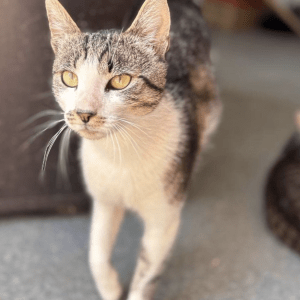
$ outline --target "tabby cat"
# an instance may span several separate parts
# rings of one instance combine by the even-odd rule
[[[82,33],[63,7],[57,0],[45,0],[51,33],[51,42],[55,55],[53,70],[53,91],[56,99],[63,110],[66,124],[81,137],[80,159],[87,191],[93,200],[92,220],[90,240],[89,263],[98,290],[104,300],[119,300],[123,292],[116,272],[110,262],[111,252],[126,209],[132,210],[144,220],[144,234],[136,268],[127,299],[132,300],[152,300],[155,284],[176,237],[180,221],[180,214],[186,198],[187,189],[201,150],[207,145],[209,137],[217,126],[221,112],[221,107],[210,66],[208,33],[198,7],[190,1],[170,1],[170,11],[167,0],[145,0],[136,17],[127,30],[104,30],[94,33]]]
[[[266,187],[266,211],[268,224],[272,231],[286,244],[293,249],[300,253],[300,113],[297,113],[296,118],[297,131],[294,133],[288,141],[279,159],[275,164],[269,174]]]

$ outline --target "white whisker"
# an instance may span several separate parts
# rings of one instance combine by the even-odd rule
[[[59,148],[59,152],[58,167],[59,173],[64,181],[66,182],[69,187],[70,185],[68,173],[68,167],[67,169],[68,163],[68,157],[70,142],[70,138],[72,130],[69,127],[63,134],[60,143]]]
[[[141,139],[143,138],[127,126],[126,129],[129,131],[141,141],[144,145],[148,145],[148,144],[145,140]],[[125,126],[124,127],[125,129]]]
[[[46,147],[43,160],[42,167],[42,175],[44,175],[45,170],[48,157],[51,150],[55,142],[58,137],[68,126],[67,124],[64,124],[62,128],[51,138]]]
[[[117,119],[124,122],[125,122],[137,128],[145,128],[141,126],[128,120],[121,118]]]
[[[120,169],[122,164],[122,163],[121,148],[116,134],[114,130],[113,132],[114,136],[115,137],[118,148],[119,154],[119,159]],[[114,129],[117,127],[113,126]]]
[[[53,94],[51,90],[49,91],[40,93],[35,95],[34,98],[34,99],[38,99],[39,100],[47,98],[53,96]]]
[[[47,116],[56,115],[61,115],[65,113],[59,111],[53,110],[45,110],[43,111],[38,113],[28,119],[24,122],[19,125],[19,128],[22,129],[24,128],[35,121],[43,117]]]
[[[37,132],[49,129],[50,128],[52,128],[59,123],[64,122],[62,121],[66,121],[63,119],[59,119],[61,120],[53,120],[45,122],[36,126],[32,129],[32,131]]]
[[[63,122],[65,120],[63,119],[61,120],[55,121],[51,121],[45,122],[45,123],[35,127],[34,130],[35,131],[42,129],[42,130],[36,133],[25,141],[21,146],[20,149],[24,150],[25,149],[38,137],[44,133],[45,131],[54,127],[59,123]]]
[[[126,123],[139,130],[143,133],[148,137],[153,140],[153,137],[152,137],[147,133],[143,130],[142,130],[140,126],[127,120],[123,119],[117,119],[120,121]]]
[[[105,139],[106,139],[105,142],[105,149],[107,149],[108,145],[108,140],[109,134],[106,134]]]
[[[112,132],[109,128],[109,131],[111,139],[113,146],[114,160],[114,165],[115,163],[115,144],[114,140],[112,136]]]
[[[136,153],[140,160],[141,160],[141,157],[136,147],[140,147],[139,146],[133,138],[126,130],[121,124],[119,124],[120,128],[120,130],[122,130],[124,134],[128,137],[131,144]]]
[[[123,128],[120,128],[120,125],[116,124],[115,125],[118,130],[118,131],[122,137],[126,144],[127,149],[129,149],[129,146],[127,142],[126,138],[121,130]]]
[[[139,139],[139,140],[143,145],[144,146],[148,147],[149,145],[149,143],[145,140],[136,132],[132,130],[127,126],[125,127],[126,126],[122,127],[125,131],[125,128],[130,132],[137,138]],[[143,152],[149,157],[155,158],[154,157],[151,152],[152,151],[145,151],[147,152]],[[140,149],[142,149],[142,145],[137,143],[136,142],[135,140],[136,145],[138,145]],[[150,139],[155,142],[155,141],[152,137],[147,135]],[[132,135],[131,138],[133,138]],[[126,121],[125,123],[127,123]],[[120,123],[119,125],[121,125]]]

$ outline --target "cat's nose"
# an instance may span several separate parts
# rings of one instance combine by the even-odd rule
[[[77,111],[77,113],[80,118],[84,123],[87,123],[91,120],[89,119],[97,114],[93,112],[85,112]]]

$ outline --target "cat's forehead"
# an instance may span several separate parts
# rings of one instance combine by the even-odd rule
[[[54,64],[54,69],[58,69],[55,71],[60,71],[63,69],[76,70],[83,62],[88,61],[97,64],[97,68],[101,71],[113,67],[114,71],[119,72],[123,72],[130,71],[134,72],[142,69],[149,68],[148,64],[153,60],[153,51],[141,43],[139,41],[136,37],[128,35],[116,30],[105,30],[94,33],[84,33],[80,35],[71,36],[65,39],[58,50]]]
[[[72,69],[76,69],[78,64],[80,60],[84,60],[98,58],[98,61],[101,62],[101,53],[105,54],[104,53],[108,43],[109,37],[115,34],[104,31],[102,32],[94,33],[92,34],[86,33],[70,36],[66,36],[64,40],[61,42],[55,57],[54,68]]]

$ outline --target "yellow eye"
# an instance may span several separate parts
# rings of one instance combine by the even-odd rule
[[[123,89],[128,86],[131,81],[131,76],[126,74],[124,74],[116,76],[111,79],[110,84],[114,89],[119,89],[117,90]]]
[[[73,88],[78,86],[78,79],[77,75],[73,73],[68,71],[64,71],[62,74],[62,80],[65,85],[69,87],[71,87]]]

